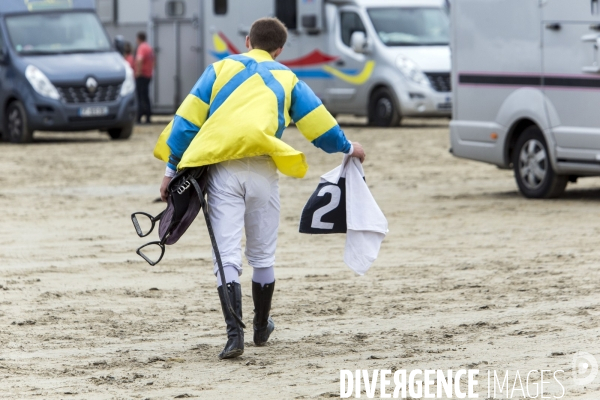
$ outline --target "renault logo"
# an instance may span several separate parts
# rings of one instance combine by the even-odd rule
[[[94,78],[90,77],[91,78],[88,78],[86,82],[86,86],[88,90],[91,94],[95,93],[95,92],[98,87],[98,83]]]

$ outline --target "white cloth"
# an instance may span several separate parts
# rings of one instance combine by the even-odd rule
[[[246,238],[246,247],[245,252],[249,265],[255,268],[268,268],[274,266],[280,208],[277,167],[269,156],[261,156],[228,161],[210,166],[207,190],[210,217],[223,265],[235,266],[241,274],[242,270],[241,243],[243,228],[245,228]],[[214,273],[218,269],[213,253]]]
[[[364,171],[358,158],[345,155],[341,165],[321,177],[322,182],[328,182],[337,184],[340,178],[345,178],[346,192],[346,209],[347,231],[344,258],[344,262],[359,275],[364,275],[378,256],[380,246],[388,231],[388,224],[386,219],[372,195],[364,179]]]

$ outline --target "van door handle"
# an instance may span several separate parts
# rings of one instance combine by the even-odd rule
[[[584,42],[594,43],[593,50],[594,48],[594,60],[595,60],[591,66],[584,66],[581,71],[585,73],[596,74],[600,74],[600,67],[598,64],[598,52],[600,45],[600,34],[587,34],[581,37],[581,39]]]
[[[597,43],[600,38],[600,34],[586,34],[581,37],[581,40],[584,42]]]
[[[545,25],[546,29],[555,31],[559,31],[561,28],[561,24],[559,23],[550,23]]]
[[[600,66],[596,65],[591,65],[593,66],[586,66],[582,68],[582,72],[587,73],[596,74],[600,73]]]
[[[335,63],[335,65],[340,67],[345,66],[345,61],[343,60],[337,60]]]
[[[589,25],[590,30],[600,31],[600,24]]]

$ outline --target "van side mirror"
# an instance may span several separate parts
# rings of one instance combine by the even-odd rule
[[[367,39],[365,33],[361,31],[356,31],[352,33],[350,42],[351,46],[351,47],[356,53],[360,53],[362,54],[367,52]]]
[[[121,35],[117,35],[114,40],[114,44],[115,48],[119,53],[124,54],[125,40],[123,36]]]

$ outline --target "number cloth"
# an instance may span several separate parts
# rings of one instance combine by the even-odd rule
[[[324,234],[347,233],[346,210],[346,191],[345,178],[341,178],[335,183],[327,181],[319,183],[316,190],[309,199],[303,210],[300,221],[299,232],[311,234]]]
[[[304,233],[322,234],[335,233],[347,233],[344,256],[344,262],[354,271],[360,275],[364,275],[376,259],[382,242],[388,231],[388,224],[386,218],[373,197],[365,181],[363,168],[358,158],[345,155],[341,165],[321,177],[319,185],[303,209],[299,232]]]
[[[317,147],[329,153],[341,152],[348,153],[352,146],[335,120],[312,90],[289,69],[273,60],[269,53],[255,49],[247,53],[228,57],[209,66],[179,108],[175,117],[162,133],[154,150],[154,156],[168,163],[170,169],[179,169],[214,164],[224,161],[264,155],[270,156],[279,170],[286,175],[300,178],[304,176],[308,168],[304,155],[281,140],[283,132],[292,120],[303,135]]]

